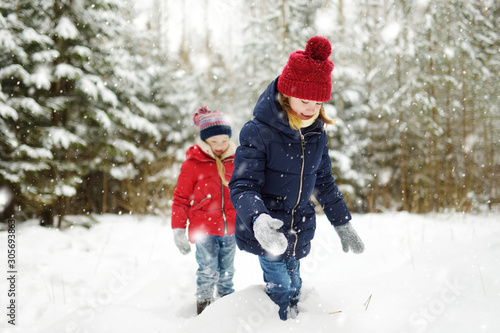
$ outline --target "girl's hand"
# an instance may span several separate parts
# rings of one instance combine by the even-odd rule
[[[178,248],[181,253],[181,254],[185,255],[189,253],[191,249],[190,243],[189,242],[186,236],[186,230],[182,228],[175,228],[173,229],[174,237],[174,242],[175,244]]]
[[[339,226],[335,226],[335,229],[339,236],[340,237],[343,249],[344,252],[348,252],[350,248],[354,253],[362,253],[364,250],[364,245],[360,238],[352,226],[350,222]]]
[[[288,245],[287,239],[282,232],[276,231],[283,225],[283,221],[273,218],[267,214],[261,214],[255,219],[253,227],[255,237],[264,250],[268,251],[273,255],[278,256],[284,253]]]

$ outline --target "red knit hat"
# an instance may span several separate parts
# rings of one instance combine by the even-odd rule
[[[330,100],[332,84],[331,73],[334,67],[333,61],[327,60],[331,53],[331,45],[327,38],[320,36],[316,36],[309,39],[306,46],[305,51],[298,50],[290,54],[288,62],[283,69],[282,73],[278,79],[278,91],[285,95],[293,97],[307,100],[324,102]]]

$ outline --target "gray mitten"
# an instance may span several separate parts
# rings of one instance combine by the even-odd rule
[[[354,253],[362,253],[364,250],[364,245],[360,238],[352,226],[350,222],[339,226],[335,226],[335,229],[339,236],[340,237],[343,249],[344,252],[348,252],[350,248]]]
[[[189,242],[186,236],[186,229],[180,228],[175,228],[173,229],[174,237],[174,242],[175,244],[178,248],[181,253],[181,254],[185,255],[189,253],[191,249],[190,243]]]
[[[254,222],[253,228],[255,237],[264,250],[269,252],[273,255],[278,256],[284,253],[288,245],[287,239],[283,233],[276,231],[283,225],[283,221],[273,218],[267,214],[260,214]]]

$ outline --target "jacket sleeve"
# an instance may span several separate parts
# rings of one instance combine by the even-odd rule
[[[189,211],[193,197],[194,186],[196,181],[196,176],[192,169],[192,163],[189,161],[185,161],[182,165],[178,180],[177,185],[173,193],[173,201],[171,222],[172,228],[186,228],[187,224]]]
[[[324,212],[329,220],[335,227],[346,223],[351,220],[351,215],[346,205],[342,194],[335,183],[332,173],[332,166],[328,151],[328,144],[325,144],[323,151],[321,163],[320,167],[317,173],[314,195],[322,207]]]
[[[232,205],[236,211],[238,218],[251,233],[253,233],[253,219],[263,213],[269,213],[262,200],[261,193],[261,189],[265,182],[266,154],[266,149],[260,133],[256,125],[251,121],[244,125],[240,133],[240,145],[237,149],[235,156],[235,168],[229,185]]]

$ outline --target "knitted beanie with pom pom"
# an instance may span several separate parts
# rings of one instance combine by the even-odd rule
[[[232,132],[231,128],[231,124],[229,120],[222,112],[218,111],[211,111],[205,106],[197,109],[193,116],[193,120],[195,125],[199,128],[200,132],[200,136],[203,141],[213,136],[226,134],[231,137]]]
[[[327,60],[331,53],[331,45],[327,38],[320,36],[316,36],[309,39],[304,51],[298,50],[290,54],[287,64],[283,69],[282,73],[278,79],[278,91],[285,95],[305,100],[325,102],[329,100],[331,96],[332,82],[331,73],[334,67],[333,61]]]

